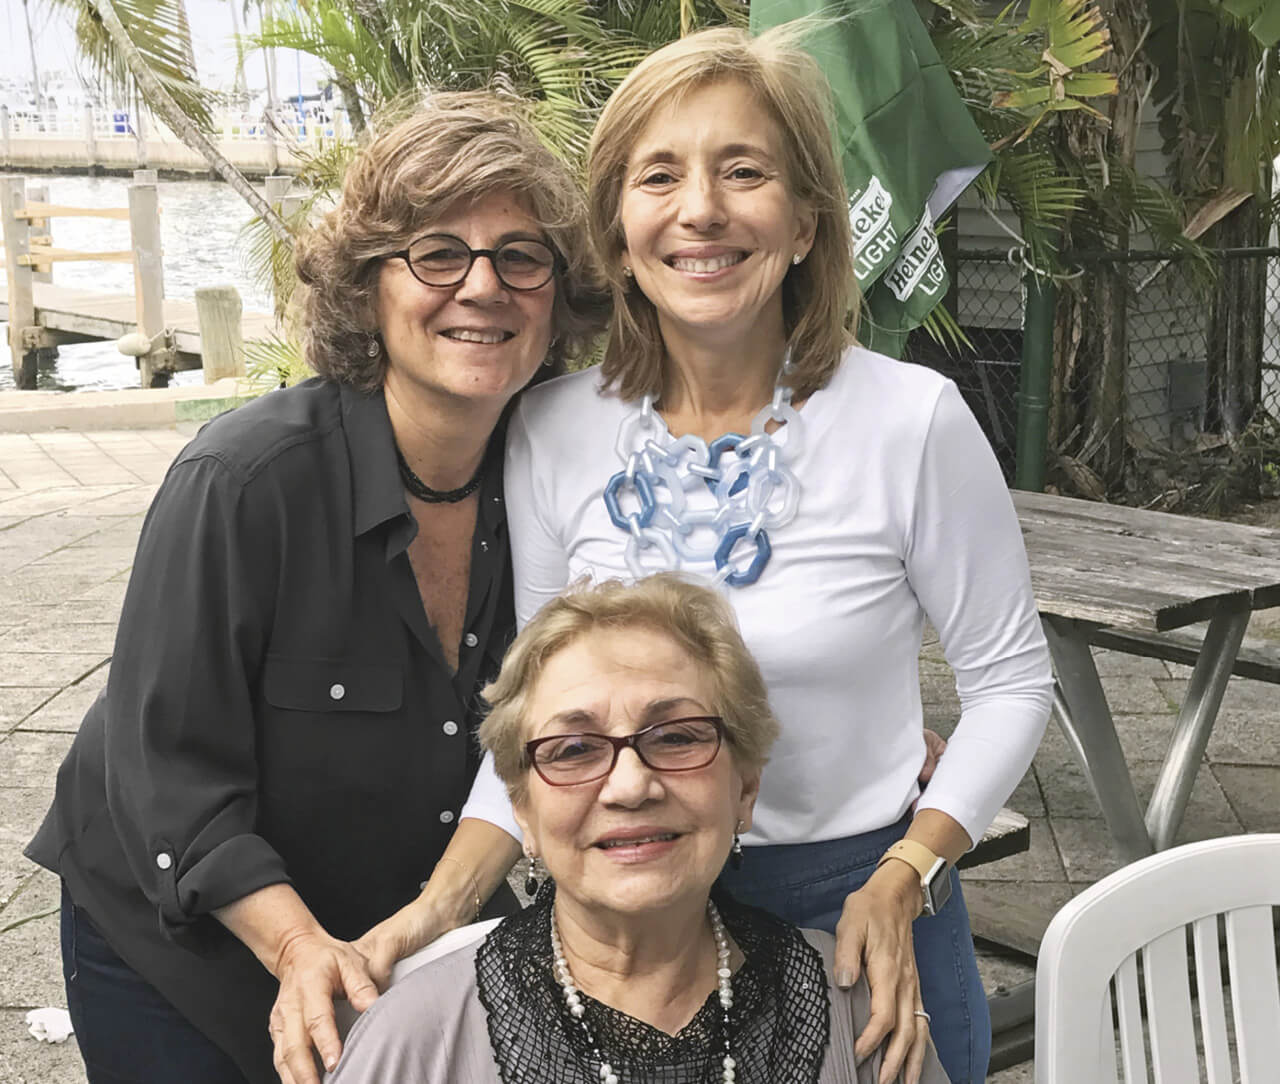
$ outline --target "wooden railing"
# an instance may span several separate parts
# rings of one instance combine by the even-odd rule
[[[173,370],[175,349],[172,335],[165,330],[163,305],[164,299],[157,175],[154,170],[136,170],[128,190],[128,208],[82,208],[47,203],[47,189],[39,193],[43,198],[29,200],[24,176],[0,176],[0,217],[3,221],[9,321],[9,341],[16,387],[35,388],[38,352],[56,345],[51,333],[37,321],[34,288],[38,275],[46,279],[53,263],[65,261],[133,262],[137,332],[118,341],[121,351],[137,358],[143,388],[165,380],[159,375]],[[123,251],[81,251],[54,247],[47,229],[51,218],[69,216],[127,220],[130,226],[131,248]]]

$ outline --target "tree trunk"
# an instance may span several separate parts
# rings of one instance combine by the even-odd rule
[[[363,142],[367,131],[367,127],[362,105],[357,88],[348,77],[335,74],[334,80],[341,94],[345,110],[351,125],[353,134],[357,141]]]
[[[1095,263],[1085,317],[1086,325],[1093,328],[1094,363],[1089,382],[1089,420],[1081,456],[1102,479],[1108,490],[1121,482],[1125,452],[1125,384],[1128,362],[1128,265],[1121,263]],[[1118,251],[1127,248],[1128,230],[1116,239]]]
[[[243,101],[248,99],[248,91],[244,68],[244,43],[238,8],[239,0],[228,0],[236,46],[236,62],[233,85],[234,91],[238,99],[236,108],[245,109]]]
[[[151,110],[162,118],[183,143],[202,155],[212,170],[223,178],[267,224],[279,241],[292,247],[293,238],[286,225],[240,171],[225,158],[211,140],[184,114],[140,55],[116,13],[112,0],[92,0],[104,26],[124,60]]]
[[[1232,438],[1238,438],[1252,419],[1260,398],[1266,294],[1267,260],[1259,258],[1223,259],[1211,303],[1207,333],[1207,367],[1206,430]],[[1218,248],[1256,247],[1267,244],[1265,205],[1270,189],[1270,166],[1249,159],[1246,129],[1257,98],[1257,49],[1244,30],[1236,29],[1226,35],[1224,65],[1231,73],[1229,88],[1223,98],[1222,137],[1217,163],[1223,186],[1255,194],[1229,214],[1210,232],[1210,246]]]
[[[1239,437],[1252,419],[1261,396],[1267,262],[1265,258],[1226,258],[1221,261],[1210,307],[1207,332],[1207,363],[1206,430],[1232,438]],[[1213,247],[1252,247],[1266,244],[1266,229],[1257,200],[1249,200],[1233,211],[1213,230]]]
[[[380,0],[354,0],[354,10],[357,17],[375,40],[381,44],[386,53],[388,61],[399,85],[398,89],[403,90],[410,88],[414,82],[411,72],[390,31]]]
[[[36,114],[41,114],[43,106],[43,98],[42,87],[30,17],[29,0],[23,0],[23,4],[33,81],[33,88]]]
[[[1088,412],[1082,456],[1110,490],[1122,482],[1126,453],[1126,381],[1128,365],[1128,264],[1098,264],[1086,304],[1085,327],[1094,344],[1093,364],[1089,385]],[[1106,17],[1114,50],[1107,55],[1107,68],[1118,77],[1118,92],[1111,100],[1109,133],[1105,137],[1110,159],[1131,169],[1135,166],[1141,104],[1148,87],[1148,68],[1138,55],[1148,20],[1143,0],[1102,0],[1099,6]],[[1130,239],[1127,224],[1117,230],[1111,242],[1117,251],[1127,251]]]

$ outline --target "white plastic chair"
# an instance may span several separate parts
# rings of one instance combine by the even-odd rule
[[[1194,1015],[1198,1017],[1208,1084],[1275,1084],[1280,1081],[1280,995],[1272,907],[1280,904],[1280,833],[1208,840],[1167,850],[1127,866],[1087,889],[1056,914],[1044,936],[1036,966],[1035,1083],[1045,1084],[1148,1084],[1148,1050],[1155,1084],[1200,1084]],[[1233,1072],[1219,948],[1219,916],[1224,927],[1238,1076]],[[1194,1012],[1188,975],[1188,931],[1193,948],[1199,1013]],[[1146,1010],[1140,996],[1139,966]]]

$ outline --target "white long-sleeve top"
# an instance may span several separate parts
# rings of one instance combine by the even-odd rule
[[[1016,514],[992,451],[954,384],[933,371],[855,347],[850,349],[830,382],[803,403],[804,447],[784,460],[800,480],[801,496],[796,519],[770,533],[773,556],[755,585],[725,588],[747,643],[761,666],[782,731],[764,774],[748,844],[784,844],[837,839],[896,823],[920,794],[916,777],[924,756],[918,658],[925,617],[935,625],[956,680],[962,716],[919,806],[949,813],[976,842],[1026,770],[1039,743],[1051,706],[1052,676]],[[506,488],[519,626],[574,579],[631,579],[624,557],[626,537],[610,520],[601,495],[611,476],[623,466],[615,451],[620,423],[639,408],[602,389],[598,369],[547,382],[524,395],[509,427]],[[487,757],[462,814],[490,821],[520,838],[504,790]]]

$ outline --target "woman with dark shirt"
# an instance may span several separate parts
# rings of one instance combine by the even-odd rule
[[[606,307],[586,241],[579,194],[572,180],[509,105],[487,94],[441,94],[368,144],[350,167],[339,204],[298,246],[308,360],[321,376],[249,404],[207,425],[170,468],[143,526],[106,689],[89,711],[58,777],[55,801],[27,855],[63,877],[63,956],[69,1006],[91,1084],[172,1080],[198,1084],[318,1081],[313,1049],[331,1066],[342,1050],[331,1017],[335,996],[367,1008],[396,960],[475,915],[501,876],[441,858],[476,770],[477,690],[495,675],[513,623],[502,471],[505,408],[536,373],[556,371],[600,329]]]

